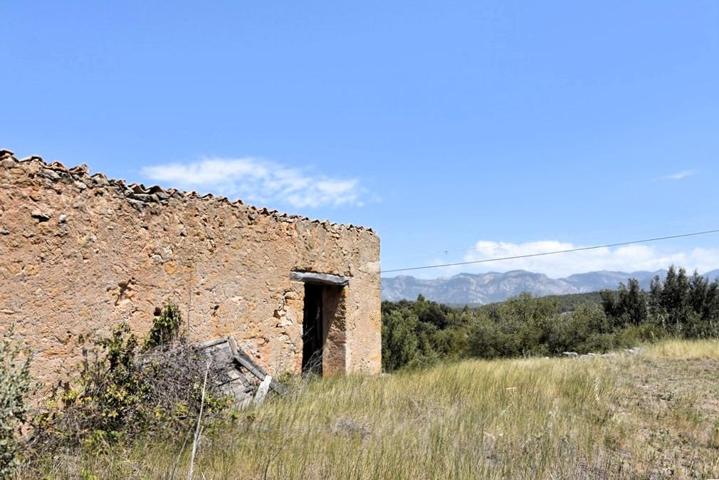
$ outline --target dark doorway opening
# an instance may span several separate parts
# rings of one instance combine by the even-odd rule
[[[323,286],[310,283],[305,283],[303,330],[302,337],[303,343],[302,370],[303,374],[311,373],[322,375],[324,336],[323,303]]]

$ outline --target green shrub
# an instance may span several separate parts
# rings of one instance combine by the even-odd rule
[[[79,377],[75,383],[63,385],[55,396],[55,405],[36,419],[34,432],[35,442],[49,449],[72,448],[83,445],[96,449],[104,449],[115,443],[132,440],[140,435],[184,435],[191,430],[200,409],[204,373],[208,369],[208,388],[205,395],[203,416],[213,416],[232,404],[219,390],[221,370],[211,368],[205,355],[178,335],[181,318],[176,308],[167,303],[161,314],[157,316],[144,347],[140,350],[138,339],[131,333],[128,324],[119,324],[109,337],[98,340],[93,352],[86,352]]]
[[[382,362],[383,368],[387,371],[391,371],[408,364],[414,360],[418,355],[419,343],[416,331],[418,319],[415,315],[406,316],[402,316],[400,312],[396,311],[387,314],[383,321],[382,334],[382,348],[384,353],[382,357]]]
[[[145,349],[150,349],[161,345],[170,343],[179,338],[182,321],[180,310],[174,303],[166,302],[162,308],[155,316],[152,327],[145,342]]]
[[[27,397],[33,388],[33,384],[30,374],[30,357],[28,352],[22,350],[13,339],[13,329],[11,328],[5,333],[0,341],[0,478],[5,478],[10,476],[19,462],[18,456],[20,451],[18,436],[18,430],[26,422],[28,412]]]
[[[469,324],[466,311],[458,312],[446,306],[429,301],[419,295],[417,302],[382,302],[382,344],[383,354],[382,363],[385,371],[392,371],[401,368],[413,368],[429,366],[442,359],[453,359],[460,358],[466,354]]]
[[[666,338],[670,336],[670,333],[664,328],[662,326],[655,323],[647,323],[640,325],[630,326],[617,332],[618,342],[619,346],[627,347],[636,345],[640,343],[651,342],[655,342]]]

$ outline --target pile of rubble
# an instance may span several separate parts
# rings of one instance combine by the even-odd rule
[[[639,347],[634,347],[632,348],[628,348],[621,351],[612,351],[604,353],[594,353],[592,352],[584,354],[580,354],[576,352],[568,351],[563,352],[562,355],[566,357],[575,358],[582,358],[605,357],[609,357],[616,356],[620,354],[632,355],[636,355],[642,352],[642,349]]]

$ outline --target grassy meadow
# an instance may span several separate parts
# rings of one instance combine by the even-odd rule
[[[276,479],[393,479],[504,478],[558,479],[595,478],[719,478],[719,341],[668,341],[644,348],[639,352],[575,358],[535,358],[508,360],[470,360],[374,378],[355,376],[314,381],[296,385],[292,394],[237,413],[235,421],[204,432],[195,466],[195,479],[271,478]],[[187,478],[191,431],[186,438],[144,441],[129,447],[115,447],[107,452],[45,458],[37,467],[17,472],[23,478],[77,478],[94,479]]]

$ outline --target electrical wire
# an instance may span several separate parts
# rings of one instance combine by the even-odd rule
[[[493,262],[528,258],[569,253],[624,246],[649,243],[674,239],[713,234],[719,233],[719,229],[709,230],[673,235],[636,240],[597,245],[545,252],[484,259],[451,263],[429,265],[383,270],[380,273],[390,273],[439,268],[486,263]]]

